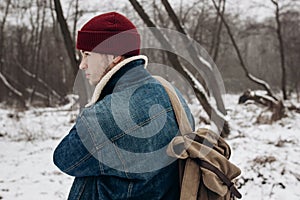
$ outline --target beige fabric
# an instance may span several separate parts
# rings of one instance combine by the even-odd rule
[[[164,87],[169,96],[172,103],[173,108],[176,116],[177,121],[179,125],[179,128],[181,132],[181,134],[189,133],[193,131],[189,123],[188,119],[180,101],[172,85],[167,81],[161,77],[157,76],[154,76]]]
[[[198,187],[200,183],[200,169],[197,163],[189,158],[186,160],[184,174],[182,180],[180,198],[182,200],[190,200],[197,199],[198,191]],[[193,177],[192,179],[190,178]]]
[[[184,159],[188,156],[186,163],[185,169],[182,182],[181,195],[182,199],[187,200],[198,199],[193,197],[192,193],[196,190],[198,190],[199,180],[194,179],[200,179],[199,175],[199,170],[195,170],[195,164],[199,169],[199,166],[193,162],[192,162],[190,158],[198,158],[204,160],[208,162],[217,168],[231,180],[237,177],[241,173],[240,169],[230,162],[227,158],[222,155],[222,151],[225,152],[229,152],[229,146],[225,143],[221,144],[226,148],[217,148],[220,152],[212,150],[210,147],[194,141],[186,136],[176,136],[171,142],[168,147],[167,151],[168,155],[179,158]],[[206,169],[201,167],[202,180],[204,185],[211,191],[217,194],[222,197],[228,193],[228,189],[226,185],[222,182],[216,174]],[[184,143],[188,143],[189,145],[188,149],[185,149],[183,153],[179,154],[174,150],[174,147],[181,144],[177,141],[181,141],[184,146],[183,142]],[[208,138],[205,136],[212,134],[211,130],[203,129],[198,129],[196,133],[199,136],[205,139]]]
[[[199,137],[203,142],[195,142],[188,133],[193,132],[182,105],[173,87],[167,81],[160,77],[155,77],[164,87],[170,98],[182,136],[176,136],[170,143],[167,150],[168,155],[185,160],[185,167],[184,172],[178,172],[183,176],[181,182],[181,200],[194,200],[199,199],[204,200],[230,199],[230,192],[227,187],[223,182],[216,174],[209,170],[199,166],[193,159],[196,158],[207,162],[218,169],[230,180],[234,179],[241,173],[240,169],[228,160],[231,153],[229,145],[225,141],[224,139],[210,130],[206,129],[199,129],[194,132],[199,140]],[[183,152],[176,152],[175,148],[181,145],[185,146]]]

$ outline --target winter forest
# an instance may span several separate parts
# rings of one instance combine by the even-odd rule
[[[215,128],[231,146],[232,154],[230,160],[240,168],[242,172],[236,180],[236,185],[244,199],[284,199],[293,200],[300,199],[300,135],[300,0],[118,0],[114,1],[102,0],[1,0],[0,5],[0,168],[0,199],[8,200],[35,199],[67,199],[73,178],[59,171],[52,161],[53,150],[72,127],[81,109],[90,98],[93,88],[87,88],[78,67],[81,59],[80,52],[75,48],[77,32],[91,17],[110,11],[116,11],[125,15],[141,30],[149,30],[144,35],[143,46],[162,46],[170,51],[152,48],[141,49],[141,54],[147,55],[151,64],[148,68],[150,73],[162,76],[171,82],[183,93],[195,118],[196,127]],[[162,30],[171,30],[183,36],[183,43],[176,47],[177,37]],[[200,44],[187,49],[186,55],[192,60],[192,64],[182,55],[186,44]],[[172,47],[179,53],[171,52]]]

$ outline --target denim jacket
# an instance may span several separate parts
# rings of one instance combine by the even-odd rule
[[[68,199],[72,200],[79,199],[83,200],[130,199],[179,199],[178,162],[166,154],[166,147],[172,139],[180,133],[169,98],[164,89],[148,72],[145,68],[147,57],[141,55],[125,59],[112,69],[113,70],[104,76],[96,87],[91,102],[82,111],[79,115],[74,126],[55,149],[53,158],[56,166],[65,173],[75,177]],[[180,92],[176,90],[184,107],[190,122],[194,129],[194,120],[188,107]]]

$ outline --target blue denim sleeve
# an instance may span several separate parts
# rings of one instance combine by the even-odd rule
[[[92,152],[88,151],[82,141],[77,132],[76,125],[70,131],[68,135],[63,138],[63,139],[57,147],[54,152],[53,159],[54,163],[60,170],[69,175],[78,177],[91,176],[95,176],[100,175],[100,168],[99,161],[93,156]],[[88,138],[88,133],[87,136]]]

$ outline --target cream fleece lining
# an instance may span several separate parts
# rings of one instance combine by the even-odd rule
[[[145,69],[148,63],[148,59],[147,56],[143,55],[136,55],[138,56],[133,56],[126,59],[125,59],[112,68],[100,81],[96,86],[91,100],[85,107],[88,107],[96,103],[99,98],[104,87],[115,73],[122,67],[128,63],[139,59],[143,59],[145,62]]]

